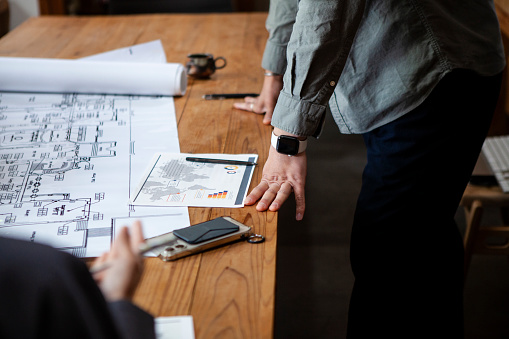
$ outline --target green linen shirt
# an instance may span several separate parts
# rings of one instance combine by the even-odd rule
[[[272,117],[272,125],[290,133],[303,136],[319,136],[328,104],[341,133],[364,133],[397,119],[421,104],[444,75],[456,68],[471,69],[482,75],[494,75],[502,71],[505,65],[505,60],[499,27],[492,0],[271,0],[269,14],[266,23],[269,35],[262,62],[262,67],[276,73],[284,73],[284,84]]]

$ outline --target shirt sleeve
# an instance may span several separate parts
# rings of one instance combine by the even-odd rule
[[[366,0],[300,0],[296,18],[287,48],[286,55],[287,65],[284,74],[284,84],[272,117],[272,125],[290,133],[303,136],[317,136],[320,131],[327,104],[333,92],[344,67],[355,36],[363,15]]]
[[[299,0],[271,0],[270,2],[269,13],[266,22],[266,28],[269,33],[269,37],[267,41],[262,61],[262,67],[275,73],[279,74],[283,74],[286,68],[286,49],[290,37],[297,12],[298,4]]]

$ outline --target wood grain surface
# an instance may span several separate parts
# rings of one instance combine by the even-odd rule
[[[168,61],[185,64],[189,53],[209,53],[227,58],[227,66],[205,80],[190,79],[187,93],[175,101],[181,151],[187,153],[258,153],[259,160],[252,179],[251,189],[259,182],[270,144],[271,128],[262,124],[262,116],[232,109],[233,100],[205,101],[201,95],[212,93],[259,92],[263,81],[263,72],[260,65],[267,35],[264,25],[267,13],[233,13],[228,14],[112,16],[82,17],[58,16],[44,16],[30,19],[0,40],[0,56],[59,58],[73,59],[158,39],[162,41]],[[277,214],[272,212],[258,213],[253,206],[239,209],[211,208],[189,208],[192,224],[227,215],[244,223],[266,237],[265,243],[255,245],[241,242],[168,263],[155,258],[146,259],[146,268],[134,301],[155,316],[193,315],[196,338],[269,338],[273,336],[277,219]]]

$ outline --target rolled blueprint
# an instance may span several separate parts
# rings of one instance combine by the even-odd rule
[[[0,57],[0,91],[64,93],[117,94],[142,95],[155,95],[174,96],[186,94],[187,78],[184,67],[177,63],[141,63],[55,59],[4,57]]]

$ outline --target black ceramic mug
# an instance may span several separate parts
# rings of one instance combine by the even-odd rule
[[[214,59],[213,55],[204,53],[196,53],[194,54],[189,54],[188,56],[189,60],[186,65],[186,70],[188,75],[197,78],[207,78],[211,76],[216,70],[224,68],[226,65],[226,59],[223,57],[218,57]],[[222,64],[218,65],[218,61],[222,61]]]

